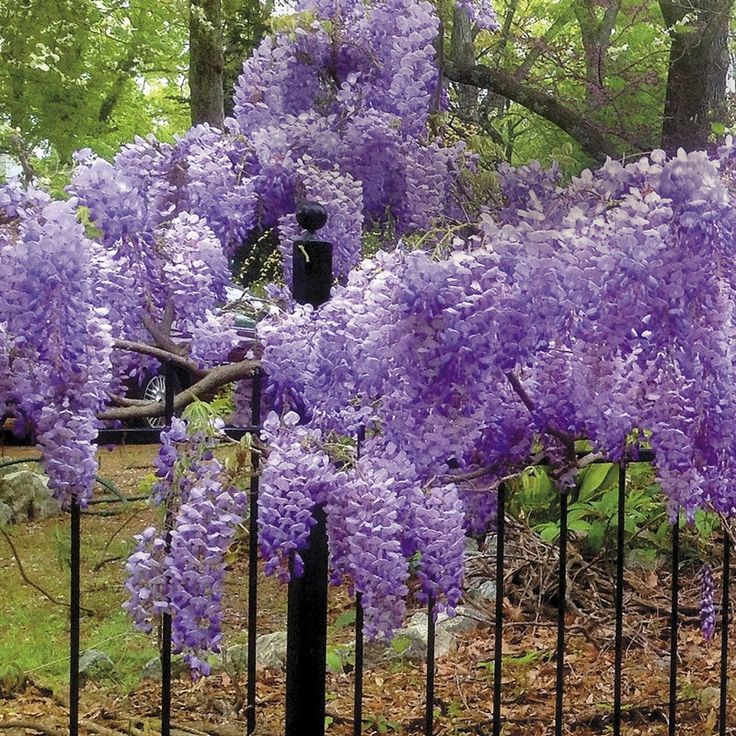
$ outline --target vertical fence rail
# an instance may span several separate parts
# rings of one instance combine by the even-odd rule
[[[363,708],[364,662],[364,615],[362,603],[362,594],[357,591],[355,606],[355,654],[354,677],[354,693],[353,732],[354,736],[360,736],[362,732]],[[365,440],[365,426],[360,426],[356,438],[356,459],[360,458],[362,447]]]
[[[558,601],[556,658],[557,658],[556,684],[555,723],[555,736],[562,736],[563,730],[564,661],[565,643],[566,584],[567,572],[568,510],[568,498],[567,489],[562,488],[560,492],[560,521],[559,554]]]
[[[431,595],[428,600],[427,611],[428,620],[427,641],[426,672],[426,693],[425,716],[425,736],[433,736],[434,726],[434,691],[435,669],[435,638],[436,630],[434,618],[435,603]]]
[[[161,736],[170,736],[171,725],[172,647],[172,621],[170,613],[166,612],[162,615],[161,632]],[[173,363],[169,361],[164,365],[165,375],[165,426],[170,429],[174,414],[174,395],[175,375]],[[165,516],[165,542],[167,554],[170,548],[171,540],[172,512],[171,506],[167,506]]]
[[[678,638],[679,579],[679,508],[672,530],[672,574],[670,628],[670,671],[669,694],[669,709],[668,713],[669,725],[669,736],[676,736],[677,692]]]
[[[354,723],[353,732],[354,736],[360,736],[362,732],[363,708],[363,686],[364,664],[364,621],[362,601],[362,595],[359,591],[356,595],[355,612],[356,610],[355,627],[355,658],[354,681],[354,711],[353,715]]]
[[[307,548],[302,551],[303,573],[299,578],[292,574],[288,589],[287,632],[287,661],[285,711],[285,736],[323,736],[325,730],[327,613],[328,569],[328,546],[325,504],[318,504],[312,509],[316,524],[312,527]],[[311,305],[316,309],[329,300],[333,281],[332,257],[333,251],[332,243],[315,239],[315,233],[327,222],[327,212],[319,203],[305,201],[297,209],[296,218],[301,227],[308,232],[306,239],[294,241],[292,252],[292,295],[297,303]]]
[[[626,463],[623,459],[619,465],[618,476],[617,525],[615,603],[615,634],[614,693],[613,730],[615,736],[620,736],[621,730],[623,638],[623,610],[624,576],[625,509],[626,493]]]
[[[721,644],[720,681],[719,726],[719,736],[727,736],[727,705],[728,683],[728,661],[730,605],[730,574],[731,540],[729,530],[724,523],[723,561],[722,582],[722,608],[721,615],[722,621]]]
[[[493,721],[492,732],[493,736],[501,736],[501,699],[502,677],[503,631],[504,564],[505,538],[505,503],[506,489],[505,484],[501,483],[498,488],[497,496],[496,561],[496,588],[494,632],[494,673],[493,696]]]
[[[78,736],[79,730],[79,692],[80,688],[79,673],[80,647],[80,594],[81,535],[80,522],[81,513],[79,501],[75,498],[71,501],[70,516],[71,525],[70,534],[71,538],[70,573],[70,671],[69,714],[69,730],[70,736]]]
[[[328,564],[328,549],[325,504],[319,504],[314,509],[315,524],[310,532],[309,545],[301,553],[304,569],[301,577],[292,576],[288,586],[285,736],[323,736],[325,727],[326,693],[325,689],[326,669]]]
[[[256,731],[256,653],[257,619],[258,561],[258,508],[260,459],[259,450],[256,446],[257,440],[260,436],[261,410],[262,374],[258,367],[253,376],[251,402],[251,423],[255,430],[251,444],[252,448],[250,457],[251,471],[249,501],[249,549],[248,572],[248,623],[247,656],[246,725],[248,736]]]

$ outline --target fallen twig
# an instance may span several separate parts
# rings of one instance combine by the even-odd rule
[[[9,534],[0,526],[0,533],[5,539],[11,549],[14,558],[20,575],[24,582],[36,590],[51,602],[58,606],[70,607],[70,604],[55,597],[29,578],[26,573],[18,552]],[[80,605],[80,610],[94,616],[94,611]]]
[[[0,721],[0,729],[25,729],[34,731],[51,736],[67,736],[67,732],[63,730],[58,730],[52,727],[33,720],[13,720],[9,721]]]

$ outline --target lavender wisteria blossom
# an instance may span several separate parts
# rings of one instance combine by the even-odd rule
[[[316,315],[301,307],[263,324],[264,360],[275,390],[317,427],[350,434],[360,423],[374,427],[382,441],[405,452],[421,478],[441,477],[483,466],[493,480],[528,458],[536,436],[543,438],[550,456],[564,458],[575,438],[586,438],[612,459],[620,458],[632,430],[650,430],[661,482],[674,510],[707,507],[732,516],[736,509],[731,447],[734,441],[733,264],[734,221],[730,183],[734,160],[722,152],[722,163],[702,153],[680,154],[670,161],[659,151],[625,167],[612,161],[595,173],[587,172],[564,188],[552,183],[543,196],[518,184],[525,177],[545,181],[537,168],[507,173],[518,183],[504,188],[510,198],[502,212],[482,219],[478,233],[443,261],[404,248],[366,260]]]
[[[632,433],[647,434],[673,515],[705,508],[736,515],[736,380],[735,146],[730,139],[714,154],[654,152],[626,165],[612,161],[563,185],[558,171],[533,164],[499,171],[501,205],[469,223],[462,213],[463,147],[438,140],[432,123],[445,102],[434,47],[440,20],[424,0],[304,0],[290,32],[268,37],[246,62],[236,88],[234,115],[222,131],[199,125],[172,143],[139,137],[110,163],[81,151],[68,202],[55,202],[33,188],[0,187],[0,406],[24,416],[37,431],[53,487],[62,502],[87,499],[95,469],[92,441],[112,377],[111,340],[170,342],[177,329],[190,337],[168,353],[203,370],[225,359],[237,338],[231,316],[220,311],[235,254],[271,227],[279,230],[287,277],[296,203],[307,198],[324,199],[331,217],[322,233],[335,244],[336,283],[330,301],[317,310],[274,299],[258,328],[269,403],[259,543],[268,571],[286,579],[298,573],[317,504],[326,508],[333,578],[363,595],[368,634],[387,636],[403,615],[412,560],[417,564],[418,596],[452,612],[461,597],[463,530],[483,531],[478,514],[493,518],[493,485],[524,466],[541,444],[548,459],[564,468],[574,462],[575,439],[585,439],[613,461],[623,457]],[[207,668],[202,652],[218,646],[224,556],[245,499],[226,479],[207,437],[194,437],[176,420],[163,438],[154,496],[173,510],[170,546],[163,530],[146,530],[129,565],[130,612],[143,628],[164,610],[174,617],[175,643],[201,672]],[[452,223],[464,226],[444,256],[411,245],[408,236]],[[472,5],[478,26],[494,26],[488,5]],[[366,233],[386,247],[360,260]],[[350,443],[365,430],[359,459]],[[91,222],[100,235],[89,239],[81,222]]]
[[[712,570],[709,564],[705,563],[702,567],[700,572],[701,584],[701,596],[700,611],[701,629],[703,636],[706,641],[711,641],[715,633],[716,617],[714,598],[714,584]]]
[[[259,540],[268,573],[277,573],[284,581],[304,570],[300,552],[308,546],[310,530],[315,522],[313,511],[318,504],[324,504],[330,548],[331,580],[336,584],[347,582],[352,590],[362,594],[366,635],[389,637],[401,624],[405,609],[410,558],[418,553],[419,598],[425,600],[431,596],[439,609],[453,612],[461,597],[463,561],[463,510],[455,488],[449,485],[425,491],[406,454],[381,444],[382,454],[370,447],[377,441],[371,438],[364,445],[362,458],[343,459],[339,470],[328,453],[337,440],[315,428],[300,425],[297,413],[289,412],[281,419],[273,412],[264,423],[264,437],[269,444],[268,460],[262,476],[261,511],[259,518]]]
[[[55,202],[36,190],[23,191],[15,185],[0,186],[0,269],[3,285],[0,295],[0,361],[4,374],[0,382],[0,414],[10,413],[35,430],[50,485],[58,501],[66,508],[74,499],[85,506],[91,494],[97,467],[93,442],[97,433],[96,414],[104,405],[111,380],[111,336],[105,308],[94,301],[93,272],[91,265],[95,248],[76,219],[74,202]]]
[[[154,500],[167,508],[166,520],[170,520],[170,529],[150,527],[136,537],[138,547],[126,564],[128,575],[126,587],[130,596],[125,606],[140,630],[150,631],[155,620],[164,612],[172,616],[172,641],[175,651],[183,653],[194,674],[209,674],[210,668],[204,654],[218,651],[221,638],[223,583],[225,568],[225,556],[246,509],[246,494],[229,481],[221,463],[214,455],[216,433],[192,426],[175,417],[170,428],[162,433],[162,443],[155,463],[157,480],[153,495]]]
[[[84,152],[71,187],[103,234],[105,246],[117,250],[143,249],[146,253],[179,214],[197,215],[216,236],[229,258],[266,230],[278,228],[288,281],[291,244],[298,233],[292,218],[298,202],[308,198],[329,202],[329,221],[323,234],[336,244],[336,275],[343,280],[359,260],[364,229],[383,229],[386,243],[401,234],[421,231],[459,212],[458,188],[464,153],[462,144],[447,146],[430,130],[430,118],[444,103],[434,45],[440,23],[431,5],[423,0],[382,0],[373,4],[324,2],[303,4],[298,10],[308,12],[292,33],[282,32],[266,38],[245,64],[235,90],[233,116],[220,131],[203,124],[169,145],[149,136],[123,148],[112,164]],[[142,269],[134,273],[139,291],[149,287]]]

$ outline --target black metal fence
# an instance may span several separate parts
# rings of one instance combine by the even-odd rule
[[[289,658],[287,662],[287,688],[296,688],[296,693],[287,694],[287,732],[313,736],[324,733],[324,658],[321,663],[322,680],[300,680],[293,660],[307,637],[311,657],[315,656],[311,624],[297,619],[293,612],[301,610],[290,595],[289,633]],[[251,460],[253,471],[250,487],[247,662],[246,735],[255,734],[258,722],[256,659],[258,582],[257,534],[259,480],[258,474],[259,454],[254,447]],[[621,733],[626,704],[622,697],[624,641],[624,573],[626,493],[626,463],[620,463],[618,470],[618,496],[614,610],[615,628],[613,687],[613,709],[603,721],[617,735]],[[504,724],[502,719],[504,656],[503,650],[507,490],[502,484],[498,491],[498,510],[496,534],[495,611],[493,626],[493,681],[489,699],[492,704],[492,719],[483,733],[500,736]],[[69,734],[75,736],[79,733],[80,587],[80,509],[77,503],[70,508],[71,565],[69,660]],[[558,541],[559,563],[557,583],[557,626],[555,661],[556,673],[554,735],[561,736],[565,726],[565,677],[568,525],[567,520],[568,495],[562,492],[559,496],[560,532]],[[678,523],[672,525],[671,546],[671,589],[670,593],[668,734],[674,736],[678,728],[678,659],[680,528]],[[722,596],[720,608],[720,685],[717,733],[722,736],[733,732],[734,724],[729,727],[728,715],[731,536],[724,527],[722,553]],[[161,735],[170,736],[172,715],[171,620],[164,617],[161,634]],[[355,736],[363,733],[363,697],[364,663],[363,618],[359,593],[356,597],[353,729]],[[428,606],[428,641],[426,665],[424,736],[435,734],[435,642],[434,603],[430,600]],[[228,430],[232,436],[239,437],[245,433],[258,434],[261,408],[261,380],[257,373],[252,385],[252,426]],[[315,595],[326,595],[326,578],[323,590],[310,589],[304,592],[313,605]],[[170,423],[173,401],[169,398],[166,414]],[[326,606],[318,611],[326,629]],[[326,546],[323,532],[317,530],[317,538]],[[103,432],[100,441],[110,442]],[[311,659],[306,666],[315,666]]]

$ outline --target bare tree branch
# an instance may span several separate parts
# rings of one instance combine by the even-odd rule
[[[113,347],[130,352],[134,352],[154,357],[162,361],[169,361],[185,369],[196,377],[204,376],[206,372],[200,369],[199,365],[194,361],[184,356],[179,353],[175,353],[160,347],[150,345],[146,343],[121,339],[113,339]]]
[[[10,143],[13,152],[17,158],[20,164],[26,184],[30,184],[35,181],[37,174],[31,162],[31,157],[29,151],[20,135],[12,135],[10,138]]]
[[[174,401],[174,409],[179,410],[201,396],[209,394],[221,387],[238,380],[251,376],[260,364],[256,361],[248,360],[216,367],[211,370],[200,380],[189,388],[184,390],[176,395]],[[145,417],[163,416],[165,412],[164,402],[149,402],[144,405],[138,405],[123,407],[111,408],[97,415],[100,420],[128,420]]]
[[[532,416],[536,410],[536,406],[519,379],[513,372],[507,372],[506,376],[515,392],[529,412]],[[544,431],[558,440],[566,449],[569,456],[575,458],[575,438],[570,434],[551,426],[547,426]]]
[[[177,343],[171,338],[170,333],[174,317],[174,310],[172,302],[168,301],[163,313],[160,324],[156,324],[150,315],[143,313],[141,319],[146,329],[153,338],[156,345],[162,349],[174,354],[185,355],[188,348]]]
[[[518,80],[511,73],[481,65],[476,65],[469,67],[460,67],[446,59],[444,73],[450,81],[477,86],[508,98],[555,124],[577,141],[596,161],[603,162],[608,157],[616,159],[622,156],[616,148],[599,130],[582,116],[555,99],[552,95],[534,88]]]

